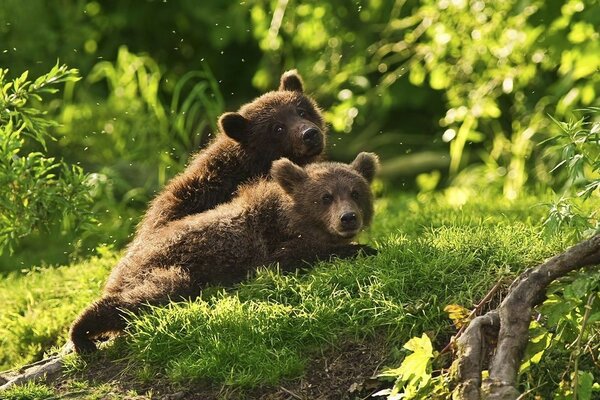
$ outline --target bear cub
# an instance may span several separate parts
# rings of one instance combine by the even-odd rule
[[[282,270],[293,270],[307,262],[327,259],[333,256],[344,258],[356,256],[360,251],[371,255],[376,251],[368,246],[351,242],[359,232],[370,224],[373,213],[373,199],[369,184],[372,180],[378,167],[378,159],[373,153],[360,153],[351,164],[327,162],[309,164],[304,169],[286,158],[274,162],[270,172],[273,180],[262,179],[242,187],[232,201],[200,214],[196,214],[173,222],[158,235],[153,236],[144,243],[142,251],[127,254],[111,273],[102,298],[83,311],[71,328],[71,338],[77,352],[93,351],[96,347],[92,339],[103,334],[121,332],[125,327],[125,316],[127,312],[137,313],[145,304],[162,305],[170,301],[197,297],[206,285],[230,285],[243,280],[259,266],[278,262]]]
[[[185,171],[173,178],[151,203],[143,219],[138,228],[137,237],[142,238],[151,235],[171,221],[208,210],[231,199],[239,186],[257,177],[267,175],[273,161],[285,157],[300,165],[304,165],[319,159],[325,147],[325,125],[320,110],[315,102],[303,92],[303,84],[300,76],[294,69],[281,75],[279,90],[269,92],[242,106],[238,112],[227,112],[220,117],[218,123],[220,132],[208,147],[196,154]]]

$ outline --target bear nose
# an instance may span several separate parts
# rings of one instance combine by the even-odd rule
[[[346,229],[355,229],[357,226],[357,217],[356,213],[352,212],[347,212],[343,214],[342,213],[341,219],[342,227]]]
[[[315,145],[319,143],[320,141],[320,131],[317,129],[313,127],[314,128],[309,128],[305,130],[302,134],[302,140],[306,143],[310,145]]]

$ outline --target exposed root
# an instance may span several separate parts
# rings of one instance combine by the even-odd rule
[[[474,319],[458,341],[459,353],[457,362],[458,370],[458,384],[455,394],[458,398],[468,400],[516,400],[520,395],[517,386],[517,375],[526,346],[529,340],[528,331],[533,308],[544,300],[546,289],[550,283],[572,271],[588,266],[600,264],[600,233],[576,245],[536,267],[526,271],[513,282],[507,296],[498,309]],[[498,340],[489,368],[489,377],[482,381],[481,374],[486,353],[491,344],[491,338]]]

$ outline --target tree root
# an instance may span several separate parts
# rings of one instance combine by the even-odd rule
[[[513,282],[505,299],[497,309],[474,319],[458,340],[458,357],[457,361],[458,385],[454,391],[457,398],[467,400],[515,400],[521,395],[517,387],[517,375],[526,346],[529,340],[528,331],[533,307],[541,303],[544,299],[547,286],[556,279],[574,270],[588,266],[600,264],[600,233],[572,247],[542,264],[523,273]],[[489,377],[483,380],[481,375],[486,354],[496,338],[497,343],[489,368]]]

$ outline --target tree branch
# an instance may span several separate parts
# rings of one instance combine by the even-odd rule
[[[533,307],[544,301],[547,286],[556,279],[574,270],[587,266],[600,264],[600,233],[576,245],[536,267],[526,271],[518,277],[512,285],[507,296],[498,309],[474,320],[459,341],[458,372],[459,384],[457,388],[460,399],[477,400],[481,398],[488,400],[513,400],[518,398],[520,394],[517,388],[517,375],[529,337],[528,332]],[[492,326],[496,327],[499,318],[498,342],[489,369],[489,377],[482,382],[481,375],[484,351],[489,342],[482,333],[482,329]]]

